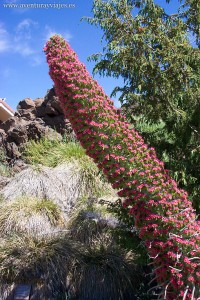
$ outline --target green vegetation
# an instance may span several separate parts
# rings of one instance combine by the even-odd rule
[[[93,10],[94,18],[87,18],[89,23],[100,27],[103,31],[103,36],[105,43],[102,53],[92,55],[90,59],[96,62],[94,72],[104,76],[111,76],[124,79],[124,84],[115,88],[112,94],[120,93],[120,100],[122,104],[122,109],[132,123],[135,129],[139,131],[148,144],[156,148],[156,152],[159,158],[165,162],[165,167],[170,170],[170,174],[178,183],[180,187],[185,189],[189,192],[189,196],[198,212],[200,211],[199,194],[200,190],[200,68],[200,48],[200,8],[198,0],[190,0],[182,1],[178,12],[172,15],[168,15],[164,8],[154,3],[154,1],[113,0],[109,1],[94,0]],[[170,0],[168,5],[174,6]]]
[[[27,143],[24,149],[23,154],[24,157],[27,162],[33,165],[41,164],[50,167],[54,167],[64,162],[68,162],[71,160],[77,160],[81,162],[83,158],[86,159],[87,157],[84,150],[78,142],[69,141],[65,139],[61,141],[54,139],[43,138],[37,141],[32,140]]]
[[[37,230],[39,234],[43,229],[44,231],[45,222],[50,224],[52,226],[60,226],[64,223],[61,213],[60,209],[52,201],[48,200],[43,200],[35,198],[31,198],[23,197],[25,198],[20,198],[14,201],[10,201],[6,202],[2,200],[0,203],[0,234],[3,236],[12,235],[16,233],[34,234]],[[30,222],[34,223],[33,222],[30,217],[35,218],[40,215],[40,218],[44,218],[44,222],[40,225],[41,223],[35,224],[34,233]],[[48,226],[48,224],[45,225]]]
[[[85,151],[79,143],[75,141],[70,141],[64,138],[62,141],[56,140],[51,140],[44,138],[37,141],[32,140],[27,143],[24,148],[23,156],[26,161],[30,164],[35,166],[36,168],[42,165],[49,167],[55,167],[64,163],[72,163],[74,167],[74,172],[80,175],[80,188],[82,197],[86,196],[92,193],[93,196],[99,197],[106,194],[114,194],[112,187],[107,182],[103,174],[99,172],[98,168],[91,158],[86,155]]]
[[[91,240],[90,243],[83,253],[82,257],[83,261],[82,265],[77,265],[74,269],[74,278],[77,278],[73,282],[76,291],[78,291],[82,299],[93,299],[91,300],[100,299],[133,299],[136,295],[139,289],[141,282],[144,278],[142,278],[142,269],[136,265],[136,255],[132,252],[128,252],[124,249],[119,247],[114,241],[112,235],[108,233],[100,234],[97,238]],[[75,294],[73,299],[77,299],[77,294]]]
[[[59,283],[62,282],[63,276],[66,275],[67,259],[75,256],[75,250],[71,242],[69,243],[68,239],[64,236],[54,237],[45,237],[38,239],[34,237],[23,235],[15,235],[4,240],[3,241],[0,246],[0,281],[7,282],[41,282],[52,283],[50,289],[55,289],[56,281],[59,277]]]
[[[23,197],[10,201],[6,201],[2,198],[0,204],[0,283],[30,283],[35,286],[39,286],[40,294],[47,298],[64,299],[104,299],[111,297],[110,299],[132,299],[133,295],[139,299],[152,299],[147,293],[149,278],[144,275],[150,270],[146,267],[148,259],[138,238],[133,236],[126,228],[121,230],[111,226],[113,218],[113,212],[107,209],[108,203],[112,203],[111,199],[117,198],[114,192],[94,163],[85,153],[84,149],[76,142],[69,141],[65,138],[61,141],[55,140],[42,139],[37,141],[29,141],[24,148],[23,158],[36,169],[45,166],[53,168],[61,168],[62,163],[73,164],[75,172],[80,173],[80,188],[85,191],[77,203],[68,222],[64,218],[63,212],[53,201],[46,199],[39,199],[32,197]],[[94,199],[104,195],[108,200],[96,203]],[[130,250],[134,242],[134,247]],[[89,193],[91,197],[87,198]]]
[[[87,202],[78,203],[77,207],[71,217],[68,225],[71,230],[71,239],[76,241],[76,240],[88,245],[90,245],[91,241],[96,237],[99,237],[101,241],[101,236],[109,236],[110,243],[114,242],[113,241],[128,252],[132,250],[135,255],[135,263],[138,267],[142,267],[147,266],[148,262],[148,258],[147,254],[146,249],[141,241],[138,236],[138,234],[135,230],[131,231],[133,219],[131,223],[124,219],[121,215],[123,210],[120,204],[120,200],[106,201],[102,199],[99,203],[91,202],[91,200],[87,200]]]
[[[148,280],[145,276],[144,269],[147,263],[137,264],[140,257],[140,246],[131,251],[118,242],[115,234],[105,222],[103,218],[100,214],[101,208],[96,211],[96,204],[88,203],[82,201],[75,211],[72,217],[68,223],[62,223],[62,228],[56,232],[52,231],[49,235],[31,235],[25,230],[20,230],[24,224],[24,219],[29,216],[33,216],[40,212],[49,216],[52,223],[57,229],[62,219],[58,207],[49,201],[45,200],[29,199],[21,199],[13,202],[1,204],[5,212],[1,209],[0,222],[1,229],[0,250],[0,283],[30,283],[34,285],[40,285],[41,293],[47,298],[66,299],[66,288],[68,292],[69,299],[109,299],[132,299],[133,295],[145,296],[137,299],[149,299],[146,293]],[[6,235],[2,235],[2,231],[5,229],[6,221],[10,226],[10,230]],[[98,218],[90,218],[85,216],[92,213],[98,215]],[[12,220],[18,222],[18,225],[13,226]]]
[[[6,157],[5,153],[1,148],[0,153],[0,175],[3,176],[9,177],[11,174],[11,168],[9,166],[8,162],[6,161]]]

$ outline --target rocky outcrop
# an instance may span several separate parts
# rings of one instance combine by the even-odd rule
[[[48,91],[46,96],[43,98],[38,98],[34,100],[27,98],[19,102],[15,115],[6,121],[0,124],[0,148],[4,149],[6,155],[8,159],[13,165],[17,163],[19,168],[18,160],[21,158],[21,150],[23,146],[27,141],[32,139],[35,140],[45,137],[61,139],[63,135],[67,135],[72,132],[72,130],[69,121],[65,118],[61,108],[60,107],[58,99],[53,88]]]

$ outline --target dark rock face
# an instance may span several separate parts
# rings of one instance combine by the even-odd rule
[[[35,104],[33,100],[29,98],[25,98],[24,100],[20,101],[17,107],[17,111],[29,109],[31,110],[35,108]]]
[[[1,123],[0,125],[0,129],[6,131],[4,132],[8,132],[10,129],[10,128],[14,127],[17,121],[18,118],[19,117],[15,116],[10,118],[6,121]]]
[[[60,139],[62,138],[62,135],[69,135],[72,131],[70,123],[65,118],[59,103],[58,98],[55,93],[54,88],[53,88],[48,91],[46,96],[43,98],[38,98],[34,100],[27,98],[19,102],[15,115],[6,121],[0,124],[0,148],[4,149],[6,155],[9,161],[13,164],[18,164],[16,169],[20,168],[18,162],[21,156],[21,148],[27,141],[31,139],[36,140],[42,137],[52,137]]]

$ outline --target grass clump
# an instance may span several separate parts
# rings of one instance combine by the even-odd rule
[[[100,199],[97,203],[95,198],[82,198],[78,203],[73,211],[67,224],[72,241],[73,240],[77,240],[85,244],[89,245],[92,240],[97,238],[106,232],[111,232],[111,228],[113,228],[119,225],[117,220],[113,216],[106,208],[105,204],[103,205]]]
[[[25,198],[20,198],[13,201],[0,201],[0,235],[13,235],[13,233],[20,233],[24,232],[27,234],[39,234],[46,231],[53,231],[53,228],[63,226],[63,219],[59,207],[50,200],[42,200],[35,198],[31,198],[23,197]]]
[[[2,176],[9,177],[11,174],[11,168],[10,168],[8,163],[7,160],[6,156],[5,151],[1,149],[0,152],[0,175]]]
[[[77,207],[68,224],[69,234],[72,241],[79,241],[85,246],[82,260],[85,263],[81,266],[77,265],[73,268],[71,290],[72,299],[81,300],[88,299],[92,300],[101,299],[121,300],[123,299],[152,300],[153,294],[148,295],[146,291],[152,287],[147,285],[151,278],[145,276],[146,273],[152,273],[148,266],[147,268],[148,260],[146,250],[142,244],[136,233],[133,233],[129,231],[114,219],[112,214],[105,210],[105,202],[97,204],[91,200],[84,200]]]
[[[72,299],[76,299],[80,300],[87,299],[93,300],[116,299],[120,300],[124,299],[128,300],[135,299],[135,292],[141,280],[141,273],[135,263],[136,256],[132,251],[128,252],[124,249],[121,248],[114,242],[113,237],[109,232],[105,232],[92,239],[82,255],[83,265],[77,265],[73,268],[71,284],[71,291]]]
[[[24,282],[33,284],[40,283],[45,291],[45,299],[57,299],[57,295],[65,291],[66,287],[66,278],[73,260],[79,259],[79,255],[76,251],[77,246],[75,247],[73,243],[64,235],[58,237],[37,239],[33,237],[24,235],[16,235],[4,240],[0,245],[0,282],[9,283],[15,282],[16,283]]]
[[[79,203],[80,207],[76,207],[74,213],[69,222],[64,224],[63,229],[55,235],[32,235],[18,228],[16,223],[11,226],[9,235],[1,235],[0,244],[0,282],[5,283],[29,283],[41,286],[40,296],[43,295],[45,299],[65,299],[60,296],[69,297],[66,299],[82,300],[88,299],[93,300],[97,299],[102,300],[106,299],[115,300],[149,299],[147,298],[137,298],[136,294],[141,295],[141,282],[146,284],[148,282],[144,277],[144,271],[138,261],[140,254],[140,249],[129,250],[116,240],[116,236],[108,225],[104,220],[105,216],[101,216],[101,209],[96,207],[95,203],[86,200]],[[18,211],[23,211],[25,215],[29,218],[32,213],[35,217],[38,212],[48,212],[49,219],[58,227],[59,219],[59,213],[55,212],[55,205],[46,201],[37,201],[20,199],[15,202],[5,203],[5,209],[4,218],[0,217],[0,227],[5,229],[5,220],[8,215],[18,215],[17,220],[19,219]],[[2,209],[0,209],[0,215],[3,215]]]
[[[96,216],[94,212],[86,212],[86,210],[79,210],[79,212],[75,214],[77,215],[72,216],[69,222],[68,223],[68,227],[70,231],[70,236],[72,240],[78,240],[86,245],[89,245],[91,241],[102,234],[103,232],[108,230],[108,228],[105,223],[102,222],[97,219],[97,214]],[[86,213],[90,214],[90,218],[86,217]]]
[[[99,197],[106,194],[114,193],[111,185],[107,183],[102,173],[100,173],[96,165],[91,158],[86,155],[85,151],[79,143],[75,141],[69,141],[65,139],[61,141],[57,140],[52,140],[47,138],[43,138],[37,141],[30,140],[26,145],[23,152],[23,157],[28,163],[37,167],[41,165],[54,168],[65,163],[74,163],[74,173],[78,173],[80,178],[80,183],[81,187],[80,190],[82,190],[81,197],[85,195],[89,195],[93,194],[93,196]]]
[[[55,167],[58,165],[71,160],[80,160],[86,156],[85,151],[78,142],[74,141],[69,141],[65,139],[61,141],[55,139],[53,140],[47,138],[43,138],[37,141],[31,140],[25,145],[23,152],[23,156],[26,161],[32,165],[36,165],[40,164],[49,167]]]
[[[111,186],[107,181],[104,176],[101,172],[99,172],[98,168],[94,162],[93,163],[92,159],[87,156],[84,156],[79,162],[79,167],[82,185],[84,186],[85,193],[82,194],[82,197],[86,196],[101,197],[105,195],[116,195],[116,193]]]
[[[0,245],[0,282],[7,283],[19,283],[40,284],[46,299],[59,299],[59,295],[67,294],[71,299],[82,300],[86,299],[95,300],[112,299],[110,300],[134,299],[135,290],[141,279],[139,271],[135,263],[135,258],[134,254],[121,249],[114,243],[111,234],[105,234],[93,239],[87,246],[79,242],[72,241],[67,235],[62,235],[55,237],[38,239],[24,235],[16,235],[5,239]]]

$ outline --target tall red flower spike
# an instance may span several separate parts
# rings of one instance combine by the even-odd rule
[[[147,146],[142,138],[130,125],[114,106],[113,103],[98,84],[90,75],[75,53],[62,37],[55,34],[47,43],[44,49],[50,69],[49,73],[55,84],[55,88],[65,115],[70,121],[80,143],[86,149],[86,153],[95,161],[111,183],[114,188],[119,190],[118,195],[126,198],[124,204],[129,210],[129,214],[133,216],[141,238],[145,243],[152,261],[156,280],[161,288],[160,298],[169,300],[180,299],[197,299],[200,295],[200,227],[194,211],[185,191],[179,189],[175,181],[169,177],[163,163],[156,156],[155,150]]]

